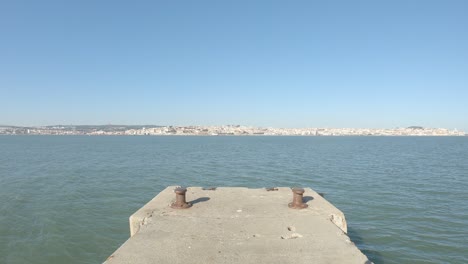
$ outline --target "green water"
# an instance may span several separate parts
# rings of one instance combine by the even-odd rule
[[[129,237],[128,217],[168,185],[203,186],[243,186],[250,187],[291,186],[302,185],[324,193],[327,199],[344,212],[347,217],[350,237],[363,252],[375,263],[468,263],[468,137],[225,137],[99,137],[77,136],[0,136],[0,263],[100,263]]]

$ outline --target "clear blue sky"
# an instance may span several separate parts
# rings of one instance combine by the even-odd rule
[[[0,124],[25,125],[68,124],[110,124],[211,125],[234,124],[281,127],[400,127],[413,125],[454,128],[468,130],[468,1],[391,0],[387,1],[155,1],[29,1],[0,1]]]

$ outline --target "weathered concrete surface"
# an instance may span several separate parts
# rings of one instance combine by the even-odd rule
[[[291,188],[280,188],[276,191],[268,191],[264,189],[257,189],[222,187],[212,190],[204,190],[199,187],[189,187],[187,193],[187,201],[193,202],[193,207],[186,209],[173,209],[169,206],[175,199],[174,186],[165,189],[152,200],[130,217],[131,237],[104,262],[109,264],[126,263],[279,263],[371,263],[350,240],[346,234],[347,228],[344,214],[329,203],[314,191],[309,188],[305,188],[304,199],[310,207],[299,210],[289,208],[288,204],[292,199]]]

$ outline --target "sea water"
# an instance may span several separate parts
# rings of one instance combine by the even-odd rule
[[[292,137],[258,136],[249,137],[129,136],[0,136],[0,263],[101,263],[129,237],[128,217],[168,185],[199,186],[242,186],[255,188],[282,186],[305,186],[325,194],[325,198],[346,214],[350,238],[374,263],[468,263],[468,137]]]

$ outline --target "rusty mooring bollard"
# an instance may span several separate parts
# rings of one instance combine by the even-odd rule
[[[172,206],[171,207],[175,209],[184,209],[189,208],[193,205],[191,204],[186,202],[186,193],[187,189],[185,188],[179,187],[174,190],[174,191],[176,194],[176,201],[170,205]]]
[[[305,192],[303,188],[292,188],[293,195],[293,199],[292,203],[290,203],[287,205],[291,208],[296,209],[301,209],[306,208],[309,206],[305,203],[303,203],[303,193]]]

